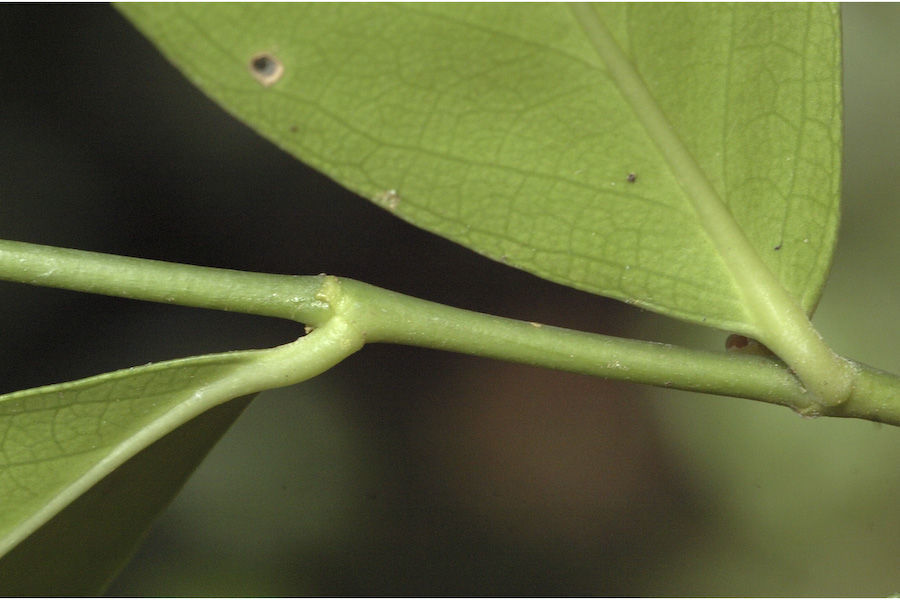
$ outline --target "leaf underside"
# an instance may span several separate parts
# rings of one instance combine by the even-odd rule
[[[564,5],[454,4],[375,5],[307,4],[125,4],[118,7],[195,84],[234,115],[295,156],[404,219],[483,254],[551,280],[695,322],[745,332],[754,328],[734,266],[727,263],[684,188],[684,174],[669,161],[635,113],[640,110],[620,90],[573,11]],[[841,116],[839,15],[834,5],[691,4],[601,4],[593,10],[753,249],[805,311],[812,312],[827,276],[836,235],[840,181]]]
[[[205,456],[252,400],[252,395],[213,408],[149,446],[86,492],[8,554],[0,558],[0,579],[4,596],[95,596],[101,594],[113,578],[126,563],[155,518],[175,496]]]
[[[237,396],[214,386],[244,365],[251,364],[260,351],[248,351],[189,358],[118,371],[77,381],[27,390],[3,396],[0,405],[0,557],[30,535],[65,507],[141,450],[203,411]],[[196,466],[203,457],[192,451],[191,442],[183,444],[182,457]],[[230,423],[222,423],[221,434]]]

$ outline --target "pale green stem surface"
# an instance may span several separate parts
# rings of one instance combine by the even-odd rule
[[[331,315],[330,306],[314,297],[321,284],[322,277],[276,275],[177,264],[160,261],[96,253],[4,240],[0,240],[0,278],[30,284],[127,298],[284,318],[310,324],[324,323]]]
[[[611,77],[665,158],[682,187],[704,229],[730,271],[741,294],[756,330],[743,332],[761,341],[790,365],[808,389],[819,397],[819,402],[828,405],[838,404],[848,397],[856,376],[854,367],[836,354],[826,345],[812,325],[800,305],[794,300],[760,258],[699,165],[669,122],[638,72],[589,4],[572,4],[572,12],[605,65]]]
[[[755,356],[710,352],[570,330],[487,315],[417,299],[356,281],[324,276],[296,276],[260,274],[123,257],[0,240],[0,279],[144,300],[286,318],[327,330],[328,335],[311,335],[294,356],[291,344],[279,348],[279,362],[306,374],[277,375],[278,369],[266,369],[266,380],[253,383],[254,391],[241,384],[240,394],[294,383],[339,361],[369,342],[399,343],[446,350],[622,380],[700,392],[741,397],[784,405],[804,414],[854,417],[900,425],[900,378],[851,362],[858,375],[849,399],[840,405],[822,407],[781,361]],[[303,356],[327,357],[322,365],[303,365]],[[320,343],[329,345],[323,353]]]

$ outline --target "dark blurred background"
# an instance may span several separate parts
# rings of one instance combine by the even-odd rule
[[[232,428],[152,530],[139,553],[110,590],[112,595],[543,595],[884,596],[900,591],[900,429],[861,421],[805,420],[782,408],[741,400],[666,391],[425,350],[372,345],[314,381],[261,395]],[[232,119],[193,88],[113,9],[104,5],[1,5],[0,18],[0,238],[188,263],[276,273],[333,273],[455,306],[597,332],[721,349],[726,333],[707,331],[539,280],[411,227],[310,170]],[[900,5],[845,6],[846,103],[845,206],[841,242],[815,323],[839,353],[900,373],[898,252],[900,124]],[[124,367],[200,353],[272,346],[296,338],[297,325],[269,319],[128,301],[0,282],[0,393],[72,379]]]

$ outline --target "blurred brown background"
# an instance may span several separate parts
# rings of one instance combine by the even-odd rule
[[[664,391],[431,351],[373,345],[312,382],[262,395],[239,420],[154,528],[134,561],[109,592],[115,595],[864,595],[900,593],[900,429],[859,421],[805,420],[782,408],[740,400]],[[221,111],[183,80],[124,19],[107,6],[2,5],[0,17],[0,237],[149,258],[267,272],[342,275],[455,306],[598,332],[721,349],[726,333],[706,331],[538,280],[408,226],[288,157]],[[846,104],[845,205],[841,242],[815,323],[839,352],[888,371],[900,372],[897,224],[900,220],[900,75],[900,6],[856,4],[845,6]],[[0,393],[207,351],[273,346],[296,337],[296,326],[272,320],[112,299],[0,282]]]

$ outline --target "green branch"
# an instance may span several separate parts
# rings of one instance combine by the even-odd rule
[[[366,342],[398,343],[446,350],[615,379],[700,392],[748,398],[787,406],[801,413],[862,418],[900,426],[900,378],[852,363],[858,373],[857,382],[846,403],[822,408],[785,365],[776,359],[728,353],[715,353],[661,344],[587,333],[477,313],[414,298],[355,281],[323,276],[294,276],[261,274],[129,258],[0,240],[0,279],[144,300],[286,318],[317,328],[340,322],[341,336],[331,340],[338,354],[349,355]]]
[[[0,279],[50,287],[171,304],[278,317],[316,325],[324,323],[332,315],[328,305],[315,298],[323,277],[273,275],[214,268],[193,266],[46,246],[0,239]]]

